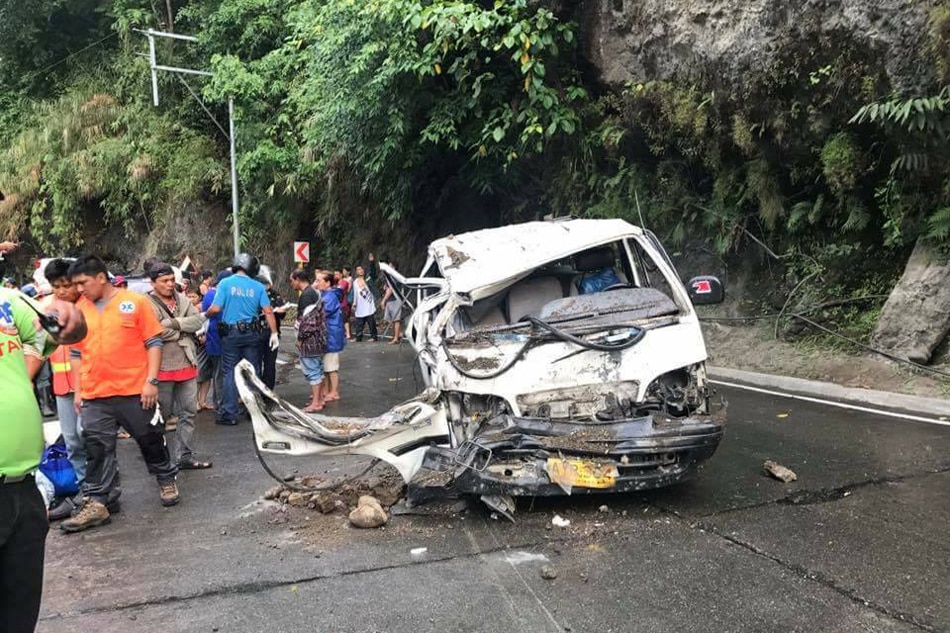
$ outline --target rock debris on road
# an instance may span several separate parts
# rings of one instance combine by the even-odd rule
[[[378,529],[360,530],[349,525],[352,497],[325,515],[312,496],[298,497],[276,486],[256,461],[249,423],[224,429],[202,414],[200,450],[216,459],[213,470],[182,473],[180,506],[162,508],[131,444],[119,444],[123,473],[123,510],[110,525],[84,535],[49,534],[44,599],[39,632],[96,631],[107,633],[226,631],[233,633],[324,631],[555,631],[708,630],[950,631],[950,606],[944,595],[950,583],[950,545],[944,535],[950,516],[950,433],[944,428],[798,402],[723,389],[730,402],[730,424],[720,449],[692,482],[643,494],[579,496],[519,501],[515,523],[491,520],[487,508],[458,498],[393,513]],[[372,415],[413,394],[412,353],[408,346],[351,345],[342,357],[343,401],[334,405],[342,415]],[[266,457],[277,472],[318,473],[322,480],[345,479],[368,466],[364,458],[304,459]],[[765,459],[777,460],[800,475],[798,481],[778,485],[761,476]],[[307,388],[293,370],[277,391],[292,401],[305,401]],[[790,410],[789,419],[775,419],[775,410]]]

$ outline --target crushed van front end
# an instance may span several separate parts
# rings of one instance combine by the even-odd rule
[[[724,411],[722,407],[714,415],[697,414],[676,418],[660,413],[649,413],[641,416],[607,421],[578,421],[508,416],[492,422],[498,429],[485,431],[459,448],[431,447],[422,466],[438,471],[451,472],[455,488],[461,492],[481,495],[516,496],[540,496],[587,493],[639,491],[672,485],[689,477],[701,463],[713,455],[724,433]]]

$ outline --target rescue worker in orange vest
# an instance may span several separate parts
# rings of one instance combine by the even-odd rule
[[[78,367],[77,399],[81,399],[82,432],[88,455],[82,505],[77,513],[60,524],[65,532],[76,532],[102,525],[112,520],[106,502],[118,498],[116,435],[119,426],[125,429],[137,443],[149,472],[157,478],[162,506],[173,506],[180,500],[176,479],[178,468],[171,460],[164,439],[164,429],[158,409],[158,377],[162,355],[162,328],[145,296],[116,288],[110,282],[105,264],[97,256],[85,256],[70,266],[70,277],[83,295],[77,305],[85,318],[88,331],[86,338],[71,351],[71,362]]]
[[[49,358],[52,371],[52,383],[61,430],[65,442],[69,460],[74,470],[81,490],[85,480],[87,454],[85,443],[81,435],[81,422],[74,404],[76,379],[73,375],[69,346],[60,345]],[[55,299],[74,304],[80,299],[80,293],[68,274],[70,263],[62,259],[55,259],[48,263],[44,271],[45,276],[52,289]],[[81,504],[81,493],[72,498],[67,498],[51,509],[49,515],[50,521],[65,519]]]

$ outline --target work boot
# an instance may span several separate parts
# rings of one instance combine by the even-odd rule
[[[104,504],[89,498],[86,498],[78,512],[73,516],[63,521],[60,526],[62,530],[68,533],[79,532],[91,528],[100,526],[109,523],[111,520],[109,511]]]
[[[180,502],[180,496],[176,481],[171,481],[171,482],[160,484],[160,497],[162,505],[167,507],[175,505]]]

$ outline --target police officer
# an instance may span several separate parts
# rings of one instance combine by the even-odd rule
[[[260,266],[256,257],[247,253],[241,253],[234,258],[232,265],[233,275],[220,282],[212,304],[205,314],[210,318],[220,313],[219,329],[222,338],[223,402],[215,423],[232,426],[237,424],[238,408],[238,397],[234,374],[235,367],[242,360],[247,360],[258,372],[261,365],[261,349],[259,340],[262,330],[258,315],[263,311],[267,327],[270,331],[268,346],[272,351],[280,347],[277,323],[264,285],[255,279],[260,271]]]

